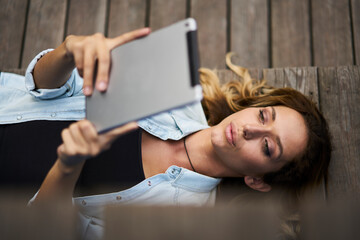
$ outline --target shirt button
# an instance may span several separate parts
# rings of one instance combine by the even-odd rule
[[[151,130],[151,126],[147,126],[148,130]]]
[[[87,204],[85,200],[84,199],[81,203],[83,203],[81,204],[85,206]]]
[[[116,200],[121,200],[122,198],[119,194],[117,197],[116,195]]]
[[[56,113],[52,113],[51,116],[51,117],[55,117],[56,115]]]
[[[151,184],[151,181],[148,181],[148,186],[151,186],[152,182]]]
[[[21,114],[20,116],[19,114],[17,117],[17,120],[21,120],[22,118]]]

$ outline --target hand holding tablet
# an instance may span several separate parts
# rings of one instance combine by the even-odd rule
[[[87,119],[94,123],[98,132],[106,131],[129,122],[134,121],[174,108],[180,107],[200,100],[202,96],[198,76],[199,61],[197,52],[196,25],[195,20],[190,18],[179,22],[154,32],[148,36],[131,41],[112,50],[111,55],[111,67],[107,92],[94,91],[91,97],[87,97],[86,102],[86,115]]]

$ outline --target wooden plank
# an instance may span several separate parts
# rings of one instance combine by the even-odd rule
[[[264,77],[267,81],[269,85],[279,88],[284,87],[290,87],[295,89],[307,96],[319,106],[318,90],[317,71],[317,67],[296,67],[292,68],[286,68],[264,69]]]
[[[112,0],[110,4],[109,20],[108,31],[108,37],[114,37],[126,32],[136,29],[141,28],[145,26],[146,10],[146,0]]]
[[[78,239],[78,235],[76,233],[76,215],[75,208],[69,205],[66,205],[60,202],[54,202],[42,204],[38,206],[27,207],[25,203],[22,200],[22,192],[18,191],[19,192],[0,192],[1,199],[0,206],[0,219],[1,223],[0,230],[2,239],[45,239],[60,240],[64,239],[73,240]]]
[[[251,1],[245,0],[232,0],[231,5],[231,44],[230,51],[235,52],[236,54],[233,59],[234,64],[252,68],[263,68],[270,67],[269,59],[268,24],[268,9],[266,0],[255,0]]]
[[[332,133],[334,150],[333,151],[330,166],[328,188],[328,199],[338,198],[355,195],[360,196],[360,160],[359,162],[360,150],[359,148],[360,144],[360,97],[359,93],[360,89],[360,66],[331,68],[319,68],[320,101],[322,110],[329,123],[329,127]]]
[[[239,76],[230,70],[224,69],[216,69],[215,72],[219,78],[220,82],[221,85],[227,82],[232,81],[241,81],[241,80],[240,76]],[[263,75],[262,69],[257,69],[253,68],[255,69],[249,69],[250,76],[255,80],[261,80],[263,79]]]
[[[5,68],[15,68],[19,67],[21,54],[21,48],[23,37],[24,32],[26,11],[27,5],[27,1],[21,0],[0,0],[0,6],[2,6],[0,9],[0,69]]]
[[[8,72],[17,74],[21,75],[25,75],[26,69],[24,68],[21,69],[17,68],[1,68],[0,71],[3,72]]]
[[[150,13],[150,27],[151,27],[153,31],[165,26],[169,25],[173,23],[186,18],[186,4],[187,4],[186,0],[174,0],[170,1],[166,0],[152,0],[151,2]]]
[[[198,28],[198,36],[200,59],[200,64],[202,67],[215,68],[220,68],[220,69],[225,67],[225,55],[227,50],[226,43],[227,36],[226,35],[227,20],[226,17],[226,0],[191,0],[191,16],[197,20]]]
[[[242,206],[234,204],[226,207],[217,207],[213,208],[205,207],[186,207],[182,206],[176,207],[171,207],[147,206],[143,207],[131,206],[117,206],[115,205],[107,207],[105,213],[106,222],[104,240],[115,239],[119,236],[126,240],[145,239],[151,240],[166,239],[181,239],[200,239],[213,240],[224,239],[231,240],[239,239],[239,232],[242,239],[279,239],[275,237],[278,221],[275,215],[270,212],[270,207],[256,205],[252,206],[248,203]],[[261,218],[257,217],[261,214]]]
[[[272,62],[272,67],[286,67],[311,66],[310,30],[309,27],[309,1],[294,1],[272,0],[271,3],[271,12]]]
[[[89,0],[85,1],[70,1],[68,20],[67,29],[66,35],[72,34],[79,35],[88,35],[93,34],[99,32],[105,34],[106,11],[107,1],[105,0]]]
[[[66,8],[67,0],[31,0],[30,5],[28,21],[27,25],[25,42],[23,55],[21,67],[26,67],[35,55],[41,51],[48,48],[54,48],[61,44],[63,40],[65,20]]]
[[[351,2],[352,12],[353,31],[353,35],[355,56],[355,63],[358,65],[360,65],[360,14],[359,16],[360,8],[360,1],[356,0],[352,0]]]
[[[328,66],[351,65],[353,64],[353,56],[352,51],[349,7],[348,0],[312,0],[313,41],[314,57],[314,66]]]

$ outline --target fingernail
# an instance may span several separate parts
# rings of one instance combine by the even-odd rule
[[[83,91],[84,95],[89,96],[87,95],[91,95],[91,88],[89,86],[85,86],[87,87],[84,87]]]
[[[107,87],[107,86],[106,82],[102,82],[104,81],[100,82],[99,81],[98,88],[100,91],[105,91]]]
[[[143,28],[142,31],[142,33],[146,34],[150,32],[150,28],[146,27],[148,28]]]

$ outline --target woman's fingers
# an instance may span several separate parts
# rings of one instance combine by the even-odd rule
[[[129,123],[119,127],[107,132],[100,135],[99,136],[99,143],[100,147],[102,150],[106,150],[110,148],[113,142],[120,136],[124,134],[134,130],[138,128],[138,127],[137,123],[133,122],[132,122],[130,123]]]
[[[134,130],[138,128],[138,126],[136,122],[131,122],[116,128],[103,134],[104,136],[107,140],[112,142],[113,141],[119,136]]]
[[[99,33],[89,36],[68,36],[66,39],[66,47],[67,55],[72,56],[79,73],[84,79],[83,91],[86,96],[91,96],[94,87],[93,82],[95,76],[95,88],[100,91],[106,91],[108,85],[111,62],[110,52],[114,48],[137,38],[145,36],[151,32],[150,28],[143,28],[127,33],[123,34],[115,38],[106,38],[103,34]]]
[[[97,155],[103,151],[108,149],[114,141],[119,136],[137,128],[137,124],[133,122],[117,128],[103,134],[98,135],[97,131],[91,122],[87,120],[82,120],[78,122],[70,125],[70,127],[62,131],[63,144],[59,146],[58,151],[58,155],[62,162],[69,166],[72,166],[82,162],[88,158],[93,157]]]
[[[117,37],[108,40],[109,48],[112,49],[123,44],[124,44],[137,38],[143,37],[149,34],[150,34],[151,30],[150,28],[141,28],[121,35]]]
[[[83,81],[84,79],[83,87],[83,91],[85,95],[91,95],[93,88],[93,75],[94,71],[95,61],[96,54],[95,49],[91,48],[87,48],[89,49],[85,49],[84,53],[83,74]]]
[[[110,68],[110,50],[106,44],[105,40],[102,44],[98,45],[97,50],[97,54],[98,66],[96,80],[96,89],[100,91],[104,91],[107,89],[109,76]]]

